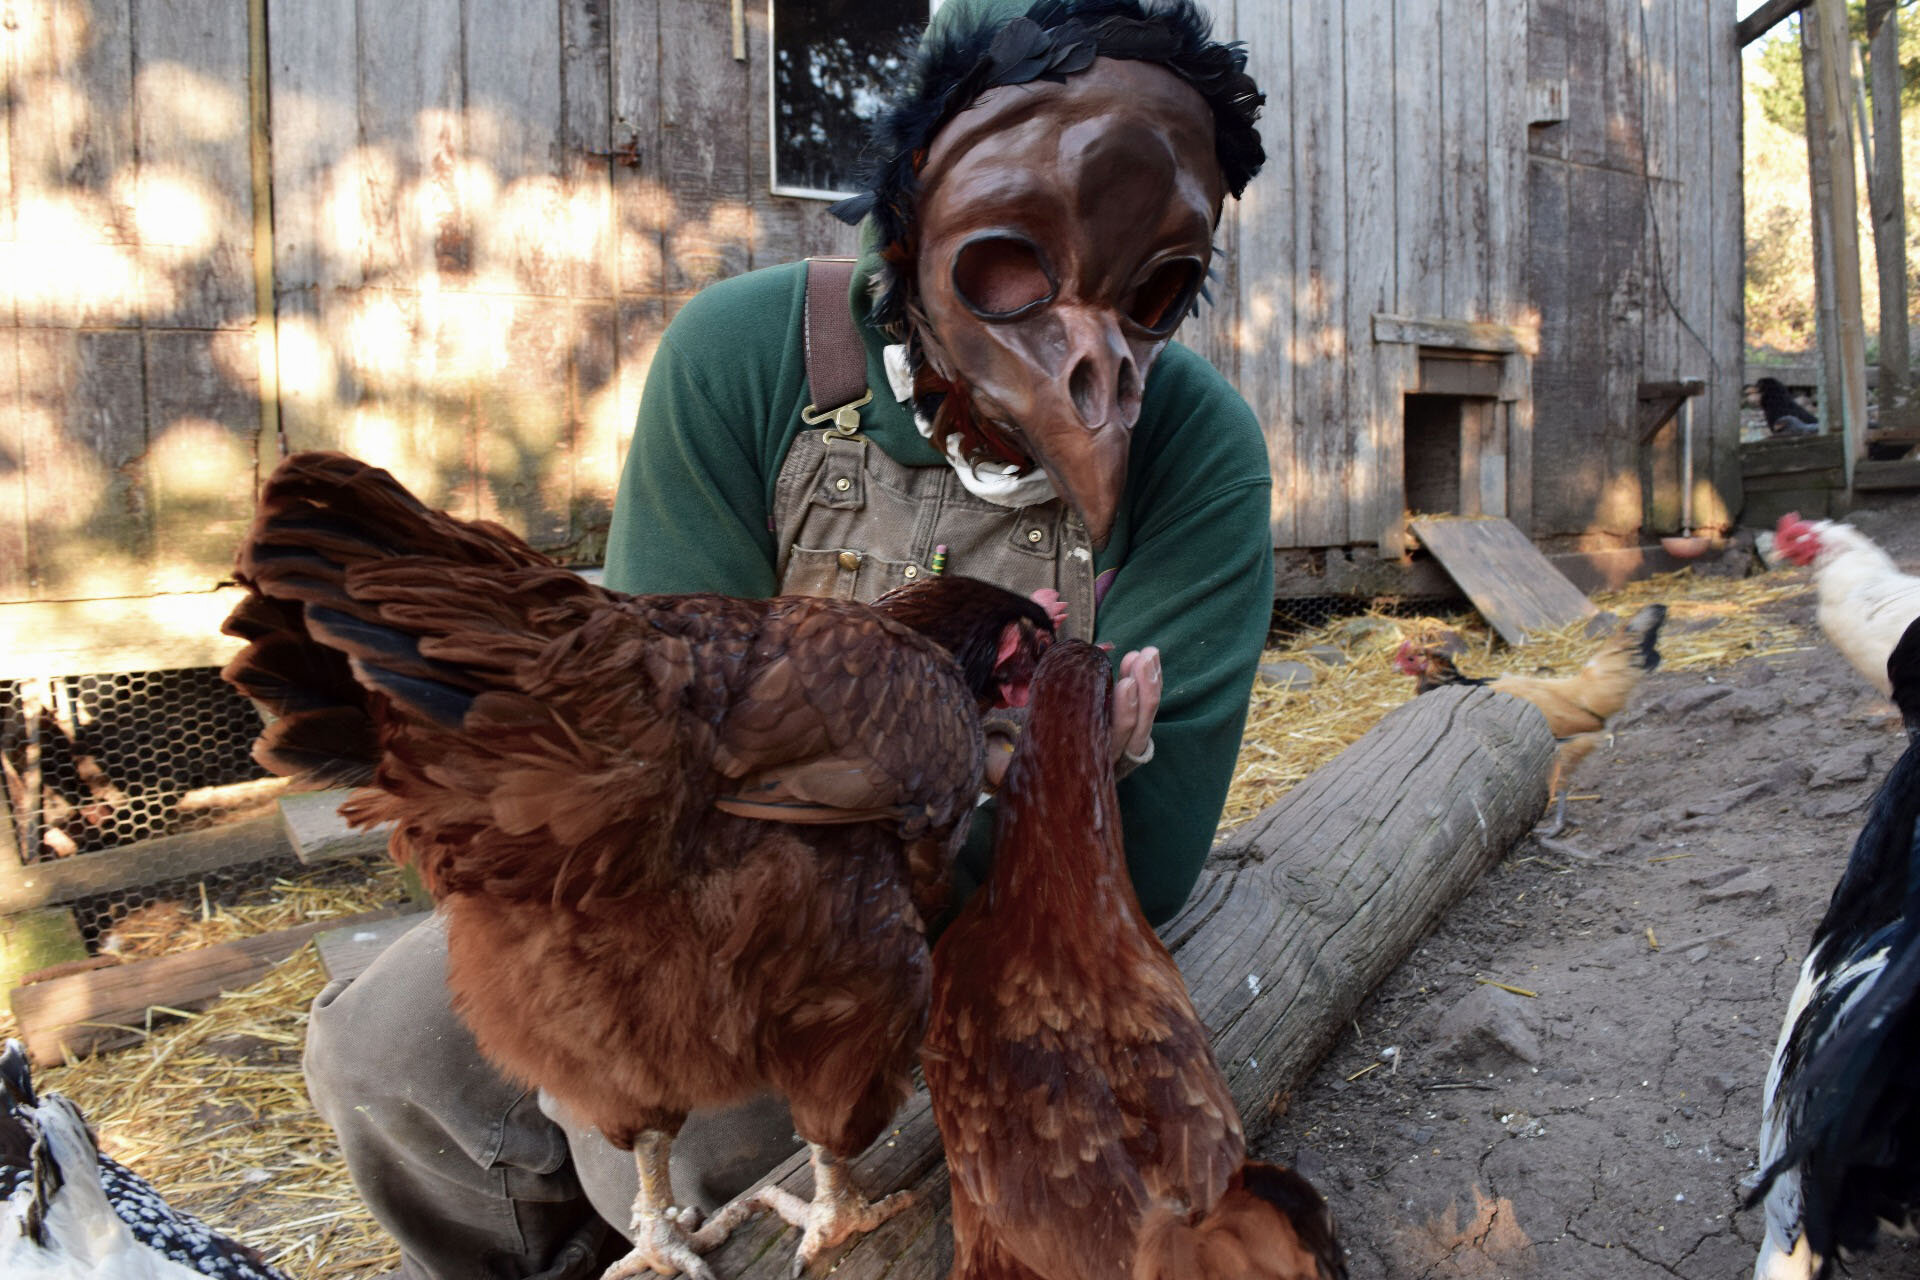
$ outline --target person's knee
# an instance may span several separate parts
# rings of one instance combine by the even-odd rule
[[[478,1055],[469,1033],[453,1012],[445,983],[445,939],[436,917],[431,918],[395,941],[366,971],[350,981],[330,983],[315,1000],[310,1016],[303,1063],[310,1094],[317,1110],[337,1128],[358,1107],[365,1108],[374,1100],[414,1091],[421,1082],[463,1074]]]

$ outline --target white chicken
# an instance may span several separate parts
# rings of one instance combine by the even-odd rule
[[[1803,520],[1796,512],[1781,517],[1773,539],[1772,555],[1800,566],[1811,565],[1818,594],[1817,620],[1826,637],[1882,695],[1892,693],[1886,663],[1908,626],[1920,617],[1920,577],[1903,573],[1887,553],[1847,523]]]
[[[8,1280],[205,1280],[206,1276],[241,1280],[290,1280],[253,1250],[217,1234],[195,1218],[172,1208],[143,1179],[100,1153],[76,1105],[56,1092],[38,1098],[32,1087],[26,1056],[18,1041],[8,1040],[0,1054],[0,1194],[6,1197],[0,1213],[0,1276]]]

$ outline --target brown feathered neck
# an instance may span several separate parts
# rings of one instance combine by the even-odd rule
[[[1082,641],[1060,642],[1048,650],[1034,679],[1027,721],[1000,793],[993,872],[986,891],[993,911],[1025,911],[1056,922],[1096,908],[1140,912],[1129,878],[1111,753],[1110,700],[1111,667],[1106,653]]]

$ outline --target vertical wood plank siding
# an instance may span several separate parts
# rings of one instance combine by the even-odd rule
[[[1716,524],[1736,510],[1742,278],[1739,65],[1732,0],[1346,0],[1291,5],[1222,0],[1211,7],[1219,37],[1244,41],[1269,102],[1261,124],[1269,168],[1222,218],[1213,298],[1184,336],[1240,386],[1264,424],[1277,488],[1271,529],[1276,547],[1395,544],[1404,498],[1403,398],[1417,376],[1413,347],[1374,340],[1373,316],[1487,321],[1538,331],[1538,353],[1503,411],[1508,501],[1539,536],[1625,536],[1677,520],[1677,447],[1643,456],[1635,432],[1637,382],[1700,375],[1698,518]],[[767,9],[749,0],[747,59],[732,57],[728,7],[705,0],[421,0],[267,0],[274,291],[280,422],[290,447],[343,447],[377,460],[455,511],[499,519],[557,554],[595,558],[651,351],[676,307],[705,283],[754,267],[855,246],[822,203],[769,195]],[[257,478],[281,444],[259,439],[245,6],[202,0],[45,0],[19,8],[5,66],[11,115],[0,153],[0,249],[8,266],[0,326],[0,602],[205,589],[223,575]],[[1562,119],[1531,120],[1547,86],[1562,84]]]

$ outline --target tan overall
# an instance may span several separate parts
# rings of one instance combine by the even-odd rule
[[[1083,524],[1060,499],[1025,508],[1003,508],[970,494],[950,466],[903,467],[867,438],[814,427],[797,436],[777,478],[773,508],[781,592],[867,600],[931,571],[936,547],[946,546],[946,571],[981,578],[1024,594],[1051,587],[1068,605],[1065,634],[1087,639],[1094,610],[1094,560]]]

